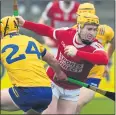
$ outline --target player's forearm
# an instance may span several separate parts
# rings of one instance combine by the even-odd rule
[[[61,70],[60,66],[58,62],[55,58],[51,58],[48,63],[56,73],[59,73]]]
[[[54,70],[56,73],[59,73],[61,70],[59,63],[55,57],[51,54],[47,52],[46,51],[45,57],[44,55],[43,60],[49,64]]]
[[[53,38],[53,33],[54,29],[53,28],[43,24],[39,24],[32,22],[28,21],[24,21],[26,22],[23,24],[23,27],[36,33],[40,35],[45,36],[52,38]]]
[[[92,53],[81,51],[77,51],[77,52],[76,56],[78,56],[84,60],[85,60],[91,63],[96,64],[103,65],[107,65],[108,63],[108,58],[107,54],[103,51],[97,51],[96,53]],[[75,58],[76,58],[77,57],[75,57]]]
[[[114,48],[112,44],[108,44],[108,49],[107,50],[108,56],[110,59],[114,51]]]

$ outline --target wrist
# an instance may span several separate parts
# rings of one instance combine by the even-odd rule
[[[75,56],[72,58],[76,61],[79,61],[80,60],[79,55],[81,51],[77,50]]]
[[[80,51],[78,50],[77,49],[75,57],[79,56]]]

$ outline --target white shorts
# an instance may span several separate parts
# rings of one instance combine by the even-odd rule
[[[52,81],[52,86],[51,84],[52,88],[53,95],[59,99],[69,100],[74,101],[78,102],[77,101],[80,93],[80,91],[79,87],[78,89],[70,90],[65,89],[61,87],[60,87],[54,83]]]

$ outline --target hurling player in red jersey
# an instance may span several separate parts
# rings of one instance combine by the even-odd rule
[[[80,4],[80,3],[77,2],[73,0],[59,1],[55,1],[57,0],[50,2],[49,2],[46,7],[43,13],[42,14],[41,18],[39,19],[38,23],[45,24],[47,24],[48,21],[50,21],[50,26],[54,27],[55,28],[67,27],[71,27],[76,24],[76,13],[78,8]],[[46,37],[44,36],[43,38],[46,45],[51,48],[51,51],[55,56],[57,52],[57,45],[58,45],[56,41],[57,40],[52,40],[48,37]]]
[[[58,50],[57,57],[56,57],[62,69],[66,74],[66,75],[78,80],[80,80],[84,82],[85,82],[90,78],[87,78],[89,72],[95,64],[102,65],[107,65],[108,61],[108,57],[102,46],[95,38],[97,31],[97,30],[99,23],[99,19],[96,15],[88,13],[82,13],[82,14],[78,16],[77,22],[78,28],[77,30],[72,28],[68,29],[69,28],[55,29],[53,28],[43,24],[38,24],[25,20],[20,16],[16,17],[19,19],[19,24],[23,27],[32,31],[40,35],[49,37],[58,41]],[[59,81],[54,80],[55,73],[51,67],[49,67],[47,71],[47,73],[50,78],[51,79],[53,88],[52,87],[53,94],[53,98],[51,103],[47,109],[42,113],[46,114],[71,114],[75,113],[79,94],[80,92],[80,86],[72,84],[65,80],[57,82]],[[93,79],[91,82],[97,85],[99,84],[100,80],[101,79]]]

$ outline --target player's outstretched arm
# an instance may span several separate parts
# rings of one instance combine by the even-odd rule
[[[54,28],[51,27],[44,24],[40,24],[32,22],[25,20],[20,16],[16,16],[17,20],[18,19],[20,27],[21,25],[22,27],[32,31],[40,35],[45,36],[52,38],[53,38],[53,34]]]
[[[83,59],[88,61],[94,64],[103,65],[107,65],[108,63],[108,57],[105,51],[97,51],[93,53],[86,52],[82,51],[78,51],[76,55],[82,58]]]
[[[70,56],[76,60],[77,57],[81,57],[80,58],[94,64],[105,65],[109,64],[108,63],[108,57],[106,52],[102,50],[95,51],[94,53],[87,52],[78,50],[73,46],[69,45],[70,46],[66,46],[64,50],[64,53],[68,55],[69,56]]]
[[[57,80],[66,80],[67,78],[66,74],[62,71],[59,65],[58,60],[56,60],[54,56],[48,52],[46,50],[46,53],[43,58],[43,60],[49,64],[54,70],[56,74],[56,76],[55,76]]]

